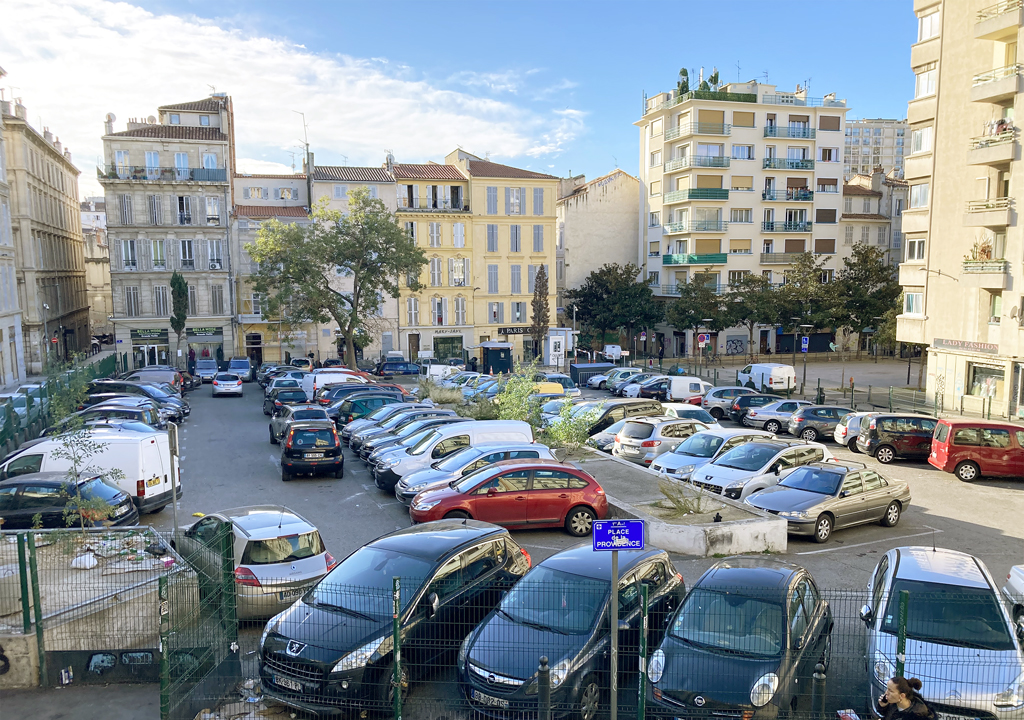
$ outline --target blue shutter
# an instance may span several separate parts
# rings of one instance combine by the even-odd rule
[[[506,215],[511,214],[511,188],[505,186],[505,201]]]

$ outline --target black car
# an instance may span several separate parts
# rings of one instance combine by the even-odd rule
[[[602,706],[602,688],[610,687],[610,601],[611,558],[608,552],[595,552],[589,543],[554,554],[532,569],[468,637],[459,652],[458,667],[462,691],[475,711],[498,717],[531,717],[537,713],[537,670],[539,656],[548,656],[551,670],[551,695],[554,714],[593,720]],[[640,584],[648,586],[649,631],[656,644],[685,591],[682,579],[664,550],[619,551],[619,580],[617,596],[620,634],[620,670],[636,668],[641,619]]]
[[[786,563],[745,558],[730,558],[716,563],[695,583],[669,625],[667,635],[648,660],[648,714],[666,718],[702,716],[770,720],[780,716],[795,716],[810,709],[810,692],[815,665],[820,662],[827,668],[831,660],[833,613],[806,569]]]
[[[595,420],[589,431],[590,436],[598,433],[620,420],[630,418],[648,416],[656,416],[664,414],[660,402],[652,399],[614,399],[610,400],[588,401],[576,405],[573,409],[573,415],[592,411],[596,413]],[[556,418],[551,422],[558,422]]]
[[[326,407],[328,415],[339,427],[343,427],[354,420],[363,418],[374,412],[381,407],[402,402],[401,394],[397,392],[392,393],[387,391],[363,391],[336,400]]]
[[[373,374],[380,376],[407,375],[419,375],[421,371],[420,366],[416,363],[400,361],[388,361],[377,366],[373,372]]]
[[[95,380],[90,382],[86,392],[91,396],[113,393],[118,394],[125,394],[146,397],[156,402],[162,408],[172,409],[177,422],[183,421],[190,413],[190,405],[186,400],[175,396],[159,387],[150,384],[120,380]]]
[[[86,475],[78,482],[77,490],[65,472],[42,472],[21,475],[0,482],[0,517],[4,518],[3,529],[29,529],[36,526],[35,516],[39,516],[42,528],[62,529],[68,527],[68,520],[65,515],[68,504],[80,495],[86,501],[100,500],[111,508],[109,517],[85,520],[86,527],[103,526],[105,521],[117,526],[129,526],[138,524],[139,513],[130,496],[98,475]],[[72,518],[72,522],[77,525],[79,520]]]
[[[260,677],[265,698],[318,715],[356,708],[387,710],[393,701],[393,578],[400,577],[401,693],[407,694],[410,678],[436,670],[441,663],[451,661],[463,639],[529,568],[529,557],[502,527],[472,520],[445,520],[418,525],[385,535],[353,552],[291,607],[268,623],[259,647]]]
[[[383,421],[377,425],[361,429],[350,438],[349,445],[350,449],[358,454],[363,443],[374,437],[392,432],[411,420],[433,417],[452,416],[456,415],[455,411],[442,409],[435,406],[419,407],[406,408]]]
[[[750,394],[748,395],[740,395],[735,398],[729,408],[729,418],[735,422],[741,423],[743,418],[751,408],[761,407],[780,400],[779,396],[764,394]]]
[[[292,423],[286,436],[282,437],[281,465],[282,481],[289,481],[297,474],[330,474],[339,479],[344,477],[344,459],[340,439],[332,422],[324,420],[311,420]]]
[[[391,435],[383,437],[378,437],[364,444],[360,451],[360,456],[369,466],[373,466],[382,453],[390,451],[411,437],[418,434],[427,429],[449,424],[469,421],[470,419],[456,416],[445,416],[416,420],[398,429]],[[389,488],[378,483],[378,488],[393,490],[393,485]]]
[[[279,408],[285,405],[303,404],[307,402],[307,398],[305,392],[300,388],[289,388],[276,388],[268,395],[263,399],[263,412],[268,415],[272,414],[275,408]]]
[[[345,383],[329,384],[319,388],[316,393],[314,401],[322,405],[329,405],[354,393],[371,391],[377,389],[373,385],[369,385],[359,382],[343,382]],[[400,396],[401,392],[397,390],[390,390]],[[386,388],[378,388],[382,391]]]
[[[413,408],[429,408],[434,406],[422,403],[401,401],[403,402],[387,404],[374,410],[362,418],[353,418],[352,422],[344,418],[340,423],[342,441],[347,445],[351,446],[351,436],[357,432],[382,424],[388,419],[397,414]]]
[[[931,417],[911,414],[891,414],[884,413],[870,416],[861,421],[860,432],[857,439],[857,451],[874,456],[880,463],[887,464],[898,458],[917,459],[927,459],[930,454],[932,439],[937,423],[936,419]]]

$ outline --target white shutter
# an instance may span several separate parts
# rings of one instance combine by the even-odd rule
[[[274,188],[274,199],[276,200],[280,200],[281,198],[281,189],[279,188]]]
[[[470,272],[470,259],[467,258],[462,260],[463,264],[463,276],[465,285],[468,287],[471,285]]]
[[[452,287],[454,279],[454,274],[455,258],[449,258],[448,263],[448,275],[449,281],[448,285]]]
[[[446,326],[449,324],[448,311],[448,298],[441,298],[441,305],[442,325]]]
[[[418,184],[413,184],[412,188],[412,208],[418,208],[419,206]]]
[[[520,215],[527,215],[527,188],[524,187],[520,189]]]
[[[447,210],[451,208],[451,187],[446,185],[442,186],[443,190],[443,198],[444,206]]]
[[[455,223],[453,226],[453,241],[454,247],[459,248],[465,247],[465,223]]]
[[[511,188],[505,186],[505,201],[506,215],[511,214]]]
[[[249,187],[245,187],[244,189],[243,187],[243,198],[246,199],[250,199],[250,189]]]

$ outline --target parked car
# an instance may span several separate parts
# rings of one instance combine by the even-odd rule
[[[402,679],[397,685],[404,698],[416,671],[429,672],[454,658],[460,643],[529,568],[529,556],[505,530],[488,523],[469,521],[444,521],[406,528],[386,535],[354,551],[315,586],[267,624],[259,645],[260,681],[265,698],[315,715],[335,713],[340,707],[380,709],[393,703],[393,589],[393,578],[402,577],[397,623],[400,635]]]
[[[541,403],[540,407],[541,417],[543,422],[550,422],[560,415],[566,405],[571,407],[578,403],[578,400],[564,395],[552,396],[544,396],[532,395],[530,399],[534,398]]]
[[[263,386],[267,374],[274,369],[280,366],[280,363],[263,362],[258,368],[256,374],[256,381],[262,386]]]
[[[815,441],[824,436],[831,438],[841,419],[853,411],[849,409],[835,406],[812,405],[799,408],[791,415],[787,427],[788,434],[806,441]]]
[[[682,579],[664,550],[618,551],[619,579],[615,593],[610,592],[611,560],[608,553],[594,552],[589,544],[558,552],[535,566],[467,637],[459,653],[458,668],[461,688],[472,709],[486,716],[530,718],[538,716],[537,666],[540,655],[549,657],[551,700],[554,715],[593,720],[601,715],[603,689],[610,686],[612,672],[636,668],[641,628],[641,585],[648,587],[648,632],[655,642],[661,637],[667,620],[686,592]],[[619,615],[620,666],[612,669],[609,656],[611,602],[617,602]]]
[[[374,462],[369,458],[380,450],[391,447],[426,428],[439,426],[468,421],[468,419],[460,417],[454,414],[435,416],[412,419],[394,428],[391,432],[373,437],[363,443],[359,451],[360,459],[372,466]],[[390,491],[393,487],[385,487]]]
[[[775,485],[798,467],[812,463],[834,460],[833,456],[824,445],[797,440],[786,440],[773,438],[754,440],[740,445],[717,457],[692,476],[690,482],[716,494],[720,494],[735,500],[743,500],[753,492]]]
[[[626,367],[622,368],[615,368],[605,373],[588,378],[588,387],[599,389],[609,389],[617,382],[630,376],[643,372],[643,369],[635,367]]]
[[[70,502],[80,496],[89,505],[81,509],[85,527],[103,527],[108,522],[115,526],[130,526],[138,524],[139,514],[130,496],[115,484],[96,474],[85,474],[76,485],[68,476],[67,472],[50,472],[26,473],[0,482],[0,516],[5,530],[19,530],[37,527],[49,529],[66,529],[69,525],[78,526],[79,522],[77,515],[65,515]],[[105,505],[107,514],[101,517],[99,512],[94,512],[92,502]]]
[[[643,371],[639,373],[622,377],[617,380],[613,386],[609,386],[611,393],[616,396],[622,396],[626,387],[634,384],[639,385],[656,376],[660,376],[662,374],[651,371]]]
[[[352,435],[349,445],[350,449],[358,455],[362,447],[363,443],[375,437],[386,435],[399,428],[411,421],[433,417],[454,417],[458,414],[453,411],[434,406],[423,408],[410,408],[396,414],[388,419],[378,426],[373,426],[360,430]]]
[[[615,443],[615,439],[617,434],[629,420],[624,418],[614,423],[603,430],[591,435],[587,444],[605,453],[611,454]]]
[[[326,548],[316,527],[306,519],[286,507],[272,505],[258,505],[228,509],[206,515],[187,528],[175,541],[176,550],[200,573],[209,578],[219,580],[222,572],[220,549],[224,533],[231,533],[232,541],[237,615],[239,619],[264,619],[285,610],[335,566],[336,562]]]
[[[750,388],[762,393],[783,393],[796,388],[796,369],[791,365],[776,363],[754,363],[746,366],[737,373],[737,385]]]
[[[96,400],[83,409],[89,409],[101,406],[122,406],[141,409],[146,408],[155,412],[160,422],[153,426],[165,429],[166,422],[173,420],[175,413],[173,409],[163,407],[158,403],[147,397],[137,395],[103,394],[97,394],[89,397]]]
[[[183,390],[183,380],[179,371],[175,369],[154,367],[150,366],[133,372],[127,375],[124,379],[128,381],[153,385],[160,385],[167,384],[172,388],[174,393],[180,394]]]
[[[389,418],[396,414],[412,408],[426,408],[433,407],[432,403],[401,402],[392,404],[379,408],[363,418],[355,419],[344,426],[341,432],[342,442],[349,446],[352,434],[359,430],[383,423]]]
[[[400,394],[382,391],[369,391],[353,394],[338,400],[333,404],[327,407],[328,416],[340,427],[345,427],[354,421],[364,418],[383,406],[398,403],[402,401]]]
[[[311,359],[306,357],[295,357],[288,362],[293,366],[303,370],[312,371],[313,369],[313,363]]]
[[[700,407],[684,403],[662,403],[662,414],[669,415],[675,417],[695,420],[701,422],[710,427],[719,425],[719,422],[709,413]]]
[[[322,367],[326,368],[337,367],[345,367],[344,361],[340,358],[327,358],[322,362]]]
[[[639,397],[657,399],[663,402],[674,402],[687,403],[697,397],[701,397],[712,388],[711,384],[696,377],[682,376],[665,376],[649,380],[640,387]]]
[[[352,383],[369,384],[370,380],[368,374],[342,367],[322,368],[309,372],[304,373],[301,381],[303,389],[310,401],[314,401],[320,388],[325,386],[351,382]]]
[[[279,388],[292,388],[301,389],[301,380],[290,377],[286,375],[281,375],[270,378],[264,389],[264,397],[269,396],[272,390]]]
[[[965,553],[942,548],[917,546],[892,548],[878,562],[867,586],[867,601],[860,614],[867,629],[866,656],[870,679],[867,700],[877,717],[876,701],[895,672],[897,660],[897,633],[900,622],[899,602],[902,590],[910,594],[905,627],[906,647],[904,676],[928,678],[919,693],[931,709],[945,717],[1021,718],[1024,714],[1024,688],[1020,687],[1024,669],[1024,657],[1006,608],[1001,604],[995,582],[982,560]]]
[[[403,438],[390,439],[385,443],[376,447],[372,453],[365,459],[377,487],[389,493],[393,492],[395,486],[382,480],[379,473],[373,471],[378,467],[383,467],[386,461],[403,453],[430,435],[435,428],[453,424],[471,422],[471,419],[454,416],[450,416],[413,422],[402,430]]]
[[[284,405],[280,408],[276,407],[269,423],[269,435],[271,444],[278,444],[287,433],[293,423],[306,421],[317,420],[329,421],[326,411],[319,406],[306,403],[307,404]]]
[[[285,432],[281,435],[282,447],[280,460],[282,481],[289,481],[299,474],[330,474],[339,479],[344,477],[344,457],[339,436],[333,422],[325,419],[301,419],[297,417],[285,427]],[[303,410],[293,412],[294,416],[303,415]]]
[[[867,416],[874,414],[873,412],[852,412],[841,418],[833,432],[833,438],[838,444],[846,446],[852,452],[858,452],[856,443],[860,430],[861,424]]]
[[[797,400],[777,400],[776,402],[757,408],[748,409],[747,413],[741,420],[742,424],[749,427],[760,428],[772,433],[778,433],[787,429],[790,416],[800,408],[812,405],[809,401]]]
[[[580,397],[583,393],[577,386],[575,382],[567,375],[560,373],[538,373],[534,378],[536,381],[544,383],[555,383],[561,386],[564,395],[571,397]]]
[[[716,420],[720,420],[727,415],[735,398],[742,395],[755,394],[754,390],[739,386],[730,387],[715,387],[704,394],[701,403],[701,407],[710,413]]]
[[[19,386],[16,392],[31,396],[33,404],[38,405],[43,415],[48,415],[49,411],[49,403],[50,401],[43,384],[32,383]]]
[[[398,375],[419,375],[421,371],[420,365],[410,362],[403,362],[388,361],[378,366],[372,374],[384,377]]]
[[[690,480],[694,473],[723,454],[738,446],[760,438],[769,439],[774,436],[764,431],[743,429],[727,429],[719,426],[710,428],[692,435],[681,443],[670,452],[660,456],[650,465],[653,471],[681,481]]]
[[[637,398],[641,396],[640,393],[641,389],[649,383],[656,382],[660,380],[667,380],[668,376],[660,374],[653,374],[642,381],[637,383],[630,383],[622,387],[619,393],[622,397],[631,398]]]
[[[438,383],[441,387],[460,387],[465,383],[474,378],[479,377],[481,373],[473,371],[464,370],[446,378],[440,380]]]
[[[797,468],[776,485],[750,494],[745,503],[787,519],[789,534],[810,536],[818,543],[826,543],[834,530],[872,522],[879,522],[885,527],[895,527],[912,500],[908,481],[885,478],[861,463],[839,460],[826,463],[814,463]]]
[[[1012,566],[1007,576],[1007,581],[1002,590],[1003,594],[1010,604],[1013,620],[1018,626],[1018,628],[1024,628],[1024,565]],[[1020,638],[1021,629],[1018,629],[1018,638]]]
[[[141,423],[155,429],[166,429],[167,424],[155,407],[146,406],[121,405],[114,403],[93,406],[85,410],[75,412],[60,422],[45,429],[42,433],[43,438],[61,434],[76,426],[79,421],[83,424],[133,422]]]
[[[342,399],[351,394],[386,390],[393,391],[400,396],[404,394],[401,388],[392,384],[383,385],[352,382],[345,382],[337,384],[330,384],[318,389],[314,401],[324,406],[331,405],[336,401]]]
[[[245,357],[233,357],[229,360],[227,368],[228,372],[238,375],[244,382],[249,382],[253,380],[254,375],[252,366],[250,360]]]
[[[738,395],[733,401],[729,408],[728,415],[730,420],[742,424],[743,419],[751,409],[763,407],[779,400],[779,396],[763,394]]]
[[[86,392],[91,393],[109,393],[128,394],[147,397],[155,401],[163,407],[175,408],[176,421],[180,422],[189,416],[191,410],[188,401],[166,392],[155,386],[142,383],[137,383],[120,380],[95,380],[90,382]]]
[[[219,372],[218,364],[216,360],[210,359],[197,359],[195,362],[195,370],[200,379],[201,383],[213,380],[214,376]]]
[[[38,403],[34,402],[34,398],[30,400],[27,395],[15,392],[16,393],[0,394],[0,407],[9,402],[11,403],[15,416],[16,422],[20,423],[20,430],[24,430],[41,418],[41,409]]]
[[[191,391],[202,385],[201,379],[191,373],[184,371],[180,371],[182,378],[183,385],[182,386],[183,391]]]
[[[940,419],[937,423],[931,444],[931,452],[928,458],[930,464],[946,472],[951,472],[964,482],[972,482],[983,476],[994,477],[1024,477],[1024,428],[1018,425],[999,422],[959,419]]]
[[[243,381],[241,377],[232,373],[218,373],[212,382],[212,396],[215,397],[222,395],[235,395],[239,397],[243,397]]]
[[[649,713],[659,718],[692,717],[713,712],[724,717],[769,718],[788,716],[809,705],[814,668],[819,662],[828,670],[832,655],[833,614],[809,572],[801,567],[778,561],[738,557],[722,560],[707,570],[692,587],[670,623],[668,633],[649,659],[648,678]]]
[[[613,400],[586,401],[575,405],[571,412],[574,417],[584,414],[591,413],[593,418],[590,431],[592,435],[605,429],[619,420],[629,418],[661,415],[661,405],[657,400],[643,399],[627,399]],[[554,417],[549,423],[559,423],[559,417]]]
[[[709,428],[705,424],[690,420],[673,418],[669,416],[655,416],[628,420],[621,430],[617,433],[612,452],[613,456],[644,466],[649,466],[658,457],[673,450],[687,438],[698,432]]]
[[[871,455],[881,463],[887,464],[898,458],[913,459],[927,459],[931,453],[932,438],[938,421],[934,418],[920,415],[879,413],[869,417],[866,423],[862,422],[857,442],[858,451]]]
[[[264,398],[263,405],[263,411],[265,415],[272,415],[274,411],[290,405],[306,404],[307,400],[303,390],[296,388],[285,388],[274,389],[269,395]]]

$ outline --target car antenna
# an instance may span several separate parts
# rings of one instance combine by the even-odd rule
[[[282,508],[279,512],[279,520],[278,529],[280,530],[282,526],[283,520],[283,510]]]
[[[935,545],[935,531],[936,530],[932,529],[932,537],[933,553],[937,551]]]

